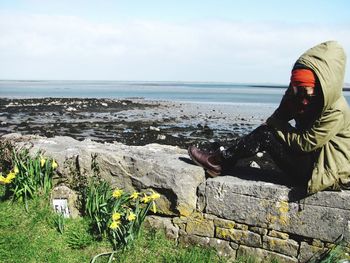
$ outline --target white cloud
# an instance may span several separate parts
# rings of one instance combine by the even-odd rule
[[[10,15],[0,14],[0,79],[89,79],[156,80],[183,80],[249,82],[271,82],[284,83],[289,76],[289,71],[293,63],[302,52],[314,45],[330,39],[337,39],[350,54],[350,26],[334,28],[311,24],[301,25],[262,23],[244,23],[225,21],[206,21],[185,24],[167,23],[156,21],[137,21],[114,24],[96,23],[72,16],[24,15]],[[345,79],[348,83],[350,78],[348,69]]]

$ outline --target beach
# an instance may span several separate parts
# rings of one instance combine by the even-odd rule
[[[220,145],[227,147],[238,138],[251,131],[265,120],[275,110],[272,106],[248,104],[191,103],[148,100],[136,98],[119,99],[48,98],[26,99],[16,99],[0,98],[0,136],[9,133],[34,134],[47,137],[60,136],[69,136],[79,140],[89,140],[112,143],[116,141],[128,145],[144,145],[152,143],[156,143],[177,146],[184,149],[191,145],[197,145],[202,148],[210,150]],[[273,166],[268,156],[264,155],[263,157],[256,157],[244,161],[245,165],[250,165],[253,159],[261,166]]]

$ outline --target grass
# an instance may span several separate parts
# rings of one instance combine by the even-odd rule
[[[93,257],[100,253],[112,251],[112,247],[108,240],[97,241],[91,236],[89,226],[89,221],[83,218],[75,219],[64,219],[64,230],[63,234],[58,233],[55,221],[56,215],[48,204],[48,200],[41,199],[37,198],[28,202],[29,208],[28,212],[25,211],[24,204],[19,202],[5,201],[0,201],[0,262],[31,262],[36,263],[45,262],[63,263],[86,262],[90,262]],[[176,262],[225,262],[225,260],[218,257],[214,250],[196,247],[184,248],[176,245],[173,241],[166,239],[164,233],[148,230],[142,230],[140,238],[136,240],[134,246],[130,249],[116,253],[114,262],[136,263],[139,262],[165,262],[169,263]],[[97,262],[107,262],[107,258],[95,261]]]
[[[2,192],[3,188],[0,186],[0,262],[9,263],[13,262],[58,263],[90,262],[93,257],[98,254],[112,251],[112,247],[108,240],[97,240],[91,235],[90,226],[90,222],[86,218],[70,219],[64,219],[64,230],[62,234],[57,230],[57,216],[49,205],[49,201],[42,198],[37,198],[28,202],[29,208],[27,213],[23,203],[6,200],[1,200]],[[163,232],[142,229],[140,236],[130,249],[117,251],[114,255],[113,262],[134,263],[188,263],[207,262],[220,263],[229,262],[224,258],[220,258],[213,249],[201,248],[197,246],[185,247],[177,246],[174,241],[166,239]],[[328,263],[337,261],[344,256],[344,252],[335,249],[328,258],[320,262]],[[253,256],[236,259],[235,263],[254,263],[258,260]],[[108,262],[108,256],[100,258],[95,262],[99,263]]]
[[[91,229],[91,223],[88,218],[66,219],[53,212],[49,201],[43,196],[37,196],[33,199],[28,201],[26,210],[24,202],[4,200],[4,187],[0,186],[0,262],[9,263],[13,262],[58,263],[90,262],[95,255],[112,251],[112,245],[107,239],[101,240],[93,236]],[[224,258],[220,258],[213,249],[203,248],[197,246],[185,247],[177,246],[174,241],[166,239],[164,233],[158,231],[142,229],[140,237],[127,250],[118,250],[114,255],[113,262],[134,263],[190,263],[205,262],[222,263],[229,262]],[[314,262],[335,263],[349,256],[338,246],[325,258],[321,261]],[[249,255],[238,259],[235,263],[253,263],[258,262],[256,257]],[[108,262],[109,255],[99,258],[94,262],[99,263]],[[279,263],[275,259],[269,263]]]

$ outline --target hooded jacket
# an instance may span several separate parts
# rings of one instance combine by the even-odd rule
[[[350,182],[350,110],[346,100],[342,93],[344,79],[346,60],[346,56],[342,47],[336,41],[329,41],[320,44],[308,50],[296,61],[296,65],[301,65],[313,70],[318,79],[323,95],[323,106],[319,115],[305,128],[294,127],[290,125],[286,119],[280,118],[279,109],[267,120],[267,124],[275,129],[278,137],[290,147],[294,150],[304,152],[312,152],[315,159],[310,179],[307,186],[307,191],[310,194],[329,188],[336,190],[342,186]]]

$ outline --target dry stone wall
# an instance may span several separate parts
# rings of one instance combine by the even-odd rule
[[[239,174],[235,176],[223,176],[212,179],[206,179],[203,169],[191,163],[185,150],[176,147],[154,144],[143,146],[127,146],[119,143],[103,144],[90,141],[77,141],[69,137],[60,137],[48,138],[12,134],[2,137],[16,143],[17,147],[28,147],[33,154],[40,150],[45,155],[55,158],[59,164],[58,171],[62,179],[52,195],[61,198],[67,198],[72,216],[77,216],[76,202],[77,198],[71,188],[74,172],[86,178],[92,174],[91,161],[98,163],[101,176],[115,187],[123,188],[128,191],[152,189],[162,195],[158,202],[158,214],[147,217],[147,225],[164,229],[168,237],[184,244],[196,244],[213,247],[221,254],[233,259],[242,254],[254,254],[260,259],[275,258],[282,262],[305,262],[314,254],[329,249],[338,237],[342,236],[344,245],[350,247],[350,191],[333,192],[325,191],[306,197],[300,189],[288,187],[250,176],[242,178]]]

